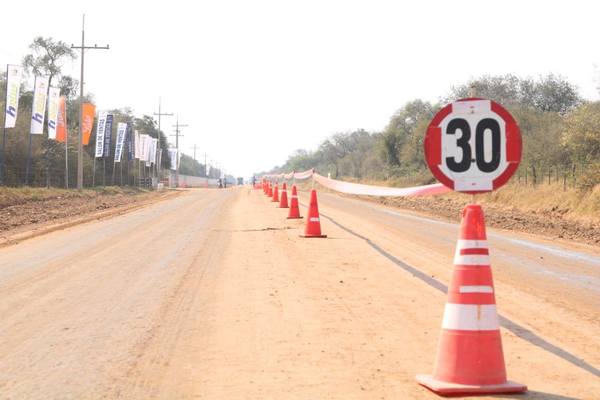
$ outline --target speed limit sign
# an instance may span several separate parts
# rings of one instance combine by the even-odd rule
[[[505,184],[517,169],[521,159],[521,140],[520,131],[514,119],[508,111],[496,102],[489,100],[470,98],[456,101],[442,108],[434,117],[428,127],[424,143],[426,161],[432,173],[441,183],[458,192],[473,193],[492,191]]]

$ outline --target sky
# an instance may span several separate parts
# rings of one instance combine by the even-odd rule
[[[181,151],[192,156],[194,143],[201,163],[206,152],[213,165],[219,164],[227,173],[243,177],[281,165],[297,149],[314,149],[331,134],[356,130],[381,131],[400,106],[416,97],[435,102],[453,87],[483,74],[514,74],[528,78],[550,73],[559,74],[575,84],[586,99],[598,100],[600,53],[600,26],[597,22],[600,3],[588,1],[399,1],[225,0],[203,1],[113,1],[91,2],[55,0],[51,2],[13,2],[5,11],[1,27],[0,64],[19,64],[35,36],[45,36],[80,46],[82,14],[86,14],[86,45],[110,45],[110,50],[90,50],[85,53],[85,91],[93,94],[98,109],[132,107],[136,116],[157,112],[160,96],[163,112],[174,112],[182,125]],[[62,71],[79,79],[79,60],[66,62]],[[161,129],[167,134],[174,134],[175,117],[163,117]]]

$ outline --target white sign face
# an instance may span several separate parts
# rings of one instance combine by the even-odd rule
[[[459,192],[484,192],[494,190],[506,182],[514,172],[520,160],[520,135],[516,124],[508,112],[499,105],[488,100],[470,99],[456,102],[442,109],[434,118],[427,131],[425,142],[425,150],[427,162],[434,176],[444,184]]]

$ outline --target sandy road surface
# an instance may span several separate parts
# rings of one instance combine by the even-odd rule
[[[414,382],[414,374],[431,372],[445,297],[441,290],[448,280],[457,227],[363,202],[324,194],[320,196],[323,224],[328,240],[307,240],[297,237],[303,222],[285,220],[286,211],[277,209],[259,191],[237,190],[198,190],[113,219],[72,227],[0,250],[0,398],[21,399],[149,399],[382,399],[437,398]],[[589,248],[561,249],[538,247],[549,243],[523,237],[527,245],[504,239],[504,232],[489,232],[499,308],[502,314],[505,354],[510,378],[528,384],[532,392],[520,398],[595,399],[600,391],[600,324],[598,254]]]

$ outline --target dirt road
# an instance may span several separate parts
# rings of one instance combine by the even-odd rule
[[[443,290],[449,276],[457,228],[447,223],[329,194],[320,196],[323,229],[330,238],[312,241],[297,237],[303,222],[285,220],[286,211],[277,208],[258,191],[230,189],[226,190],[195,190],[128,214],[51,233],[0,250],[0,399],[404,399],[437,398],[416,384],[413,375],[432,371],[445,297]],[[490,230],[490,242],[509,378],[530,385],[530,394],[518,398],[561,399],[597,399],[600,392],[600,253],[592,248],[550,243],[531,237],[515,237]]]

